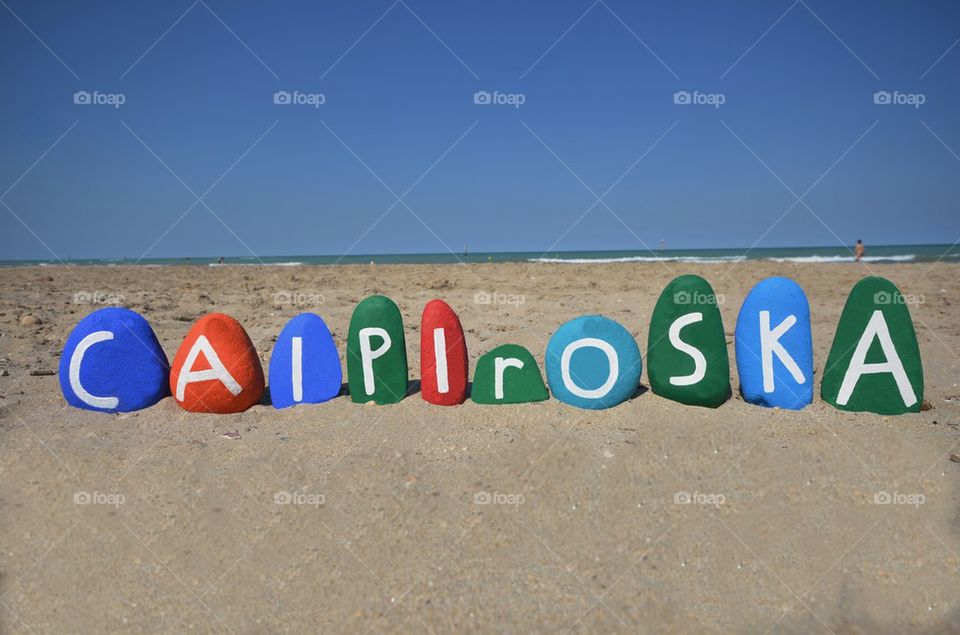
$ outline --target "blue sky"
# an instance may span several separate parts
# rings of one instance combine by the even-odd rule
[[[3,0],[0,10],[0,59],[4,98],[0,104],[0,258],[233,256],[411,252],[543,250],[642,249],[664,240],[672,248],[828,245],[863,239],[868,243],[951,243],[960,237],[960,45],[960,5],[954,2],[779,2],[483,1],[231,2],[212,0],[153,3]],[[476,91],[496,92],[505,103],[474,104]],[[274,104],[278,90],[308,103]],[[904,103],[873,103],[879,90]]]

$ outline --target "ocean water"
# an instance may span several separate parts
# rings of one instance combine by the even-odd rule
[[[524,252],[491,252],[347,255],[343,256],[301,256],[225,257],[222,265],[216,257],[120,259],[81,259],[65,261],[72,265],[115,265],[157,266],[202,265],[216,266],[250,265],[294,266],[301,265],[363,264],[444,264],[500,262],[563,263],[573,264],[669,262],[708,263],[738,262],[746,260],[760,260],[797,263],[853,263],[854,259],[851,249],[846,247],[797,247],[791,248],[722,249],[596,251]],[[872,264],[905,263],[960,262],[960,245],[931,245],[868,246],[864,261]],[[0,260],[0,266],[55,266],[63,263],[52,260]]]

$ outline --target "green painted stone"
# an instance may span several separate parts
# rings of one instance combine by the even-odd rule
[[[471,395],[473,402],[481,404],[512,404],[541,401],[549,399],[549,395],[541,375],[539,367],[531,353],[522,346],[511,344],[504,344],[485,354],[477,361]],[[498,391],[497,374],[502,378]],[[521,368],[516,367],[518,361],[523,364]],[[498,367],[502,369],[502,373],[497,373]]]
[[[398,403],[404,398],[408,385],[408,369],[402,318],[397,305],[386,296],[376,295],[365,299],[356,306],[350,322],[347,343],[347,362],[349,391],[353,402],[362,403],[373,401],[378,404]]]
[[[653,311],[648,338],[647,359],[648,378],[652,390],[655,394],[684,404],[711,407],[716,407],[728,400],[731,394],[728,357],[723,326],[714,291],[707,281],[697,275],[683,275],[670,282],[661,294]],[[669,332],[674,323],[676,331],[672,339]]]
[[[921,411],[924,386],[922,364],[914,327],[904,297],[893,283],[881,277],[871,276],[860,280],[850,292],[842,313],[824,371],[821,387],[821,398],[838,409],[852,411],[867,411],[882,414],[898,414]],[[864,375],[857,372],[858,367],[868,372]]]

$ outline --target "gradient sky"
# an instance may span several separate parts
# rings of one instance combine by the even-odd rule
[[[0,5],[0,135],[0,259],[114,257],[245,256],[462,251],[517,251],[656,248],[662,238],[671,248],[826,245],[863,239],[869,244],[951,243],[960,238],[960,4],[953,2],[776,2],[468,1],[245,2],[174,0],[156,3],[4,0]],[[276,90],[325,95],[321,106],[273,103]],[[474,92],[523,94],[523,105],[474,104]],[[123,105],[73,103],[76,91],[123,94]],[[675,104],[675,92],[723,94],[723,105]],[[923,96],[924,104],[874,104],[875,91]]]

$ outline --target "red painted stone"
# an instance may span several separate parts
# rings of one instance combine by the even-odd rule
[[[462,326],[458,317],[451,307],[441,300],[433,299],[424,307],[421,323],[421,394],[423,399],[431,404],[442,405],[455,405],[463,403],[467,395],[468,363],[466,343]],[[443,328],[443,341],[445,350],[446,370],[446,390],[441,392],[441,382],[438,382],[435,331]],[[441,360],[444,356],[444,352],[441,348]]]
[[[255,347],[239,322],[225,314],[213,313],[202,317],[191,327],[173,360],[170,375],[170,391],[181,407],[192,412],[224,414],[242,412],[261,400],[264,389],[264,375]]]

